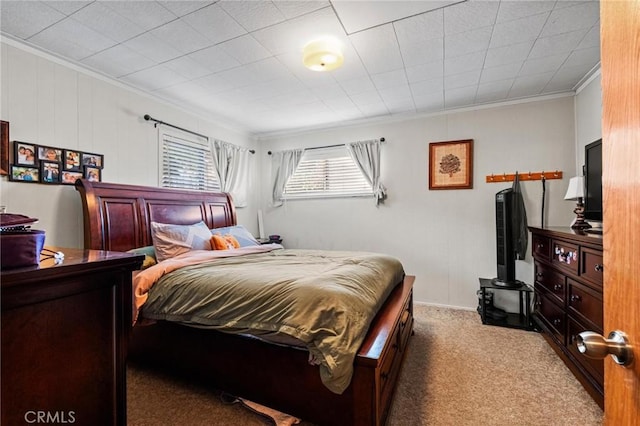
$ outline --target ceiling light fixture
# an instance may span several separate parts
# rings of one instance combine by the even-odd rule
[[[303,49],[303,62],[306,67],[314,71],[330,71],[338,68],[344,63],[344,59],[341,42],[333,38],[322,38],[320,39],[314,40],[306,44]]]

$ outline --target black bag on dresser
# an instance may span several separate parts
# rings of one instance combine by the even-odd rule
[[[30,225],[38,220],[24,215],[4,213],[0,215],[0,268],[5,269],[27,266],[38,265],[40,262],[40,254],[43,248],[45,239],[45,231],[30,229]]]

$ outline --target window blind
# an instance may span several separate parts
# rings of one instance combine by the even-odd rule
[[[364,177],[344,146],[320,148],[305,151],[297,168],[285,186],[284,195],[285,199],[300,198],[331,197],[369,196],[373,193],[371,186]]]
[[[192,140],[167,134],[162,135],[160,186],[168,188],[177,188],[207,191],[220,191],[220,184],[215,172],[209,143],[205,141]]]

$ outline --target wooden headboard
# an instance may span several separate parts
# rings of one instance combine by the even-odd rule
[[[75,186],[82,198],[84,229],[84,249],[122,251],[152,245],[150,226],[152,221],[164,223],[183,224],[193,224],[202,220],[210,228],[224,227],[236,224],[236,212],[230,194],[187,190],[180,190],[99,182],[91,182],[85,179],[77,179]]]

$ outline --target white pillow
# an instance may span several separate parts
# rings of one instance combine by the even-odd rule
[[[157,261],[160,262],[167,259],[192,250],[211,250],[211,246],[210,242],[211,236],[211,232],[203,221],[192,225],[180,225],[151,222],[152,237],[156,255]]]

